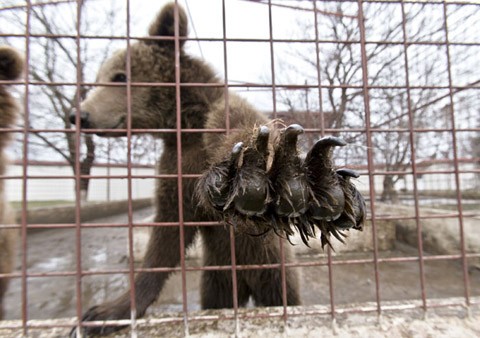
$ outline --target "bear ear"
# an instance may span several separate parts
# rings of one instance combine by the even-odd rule
[[[175,7],[179,8],[178,9],[179,24],[179,37],[186,37],[188,34],[188,21],[186,13],[182,7],[173,3],[169,3],[160,11],[155,20],[150,26],[149,31],[150,36],[175,36]],[[156,40],[155,43],[162,45],[171,45],[173,41],[165,40]],[[185,40],[180,39],[180,46],[184,46]]]
[[[23,57],[14,49],[10,47],[6,46],[0,46],[0,80],[13,80],[18,78],[21,74],[23,70]]]

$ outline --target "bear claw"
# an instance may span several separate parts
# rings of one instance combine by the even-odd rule
[[[270,131],[265,125],[258,129],[254,147],[249,148],[244,151],[242,163],[237,169],[236,176],[233,185],[232,195],[235,209],[242,214],[248,216],[260,216],[264,214],[266,209],[269,197],[269,183],[266,171],[268,151],[268,146]],[[228,203],[225,208],[229,207],[231,203]]]
[[[359,178],[360,176],[356,171],[349,169],[344,168],[336,171],[337,173],[338,174],[343,177],[346,178],[348,177]]]
[[[366,214],[366,206],[365,201],[358,190],[350,182],[350,177],[358,178],[359,174],[353,170],[347,169],[341,169],[336,172],[342,177],[340,183],[348,193],[349,199],[346,204],[347,204],[345,210],[339,218],[334,222],[336,227],[343,229],[347,229],[352,228],[361,231],[365,222]]]
[[[207,197],[213,207],[218,210],[223,210],[228,201],[228,197],[230,192],[231,180],[232,175],[234,175],[235,168],[237,164],[243,148],[243,142],[237,142],[232,149],[230,158],[213,167],[204,178],[205,182],[203,184],[206,189]]]
[[[300,216],[305,213],[308,208],[308,187],[301,161],[298,155],[298,151],[297,146],[298,136],[304,132],[304,128],[297,124],[292,124],[281,131],[279,142],[275,151],[275,157],[271,171],[271,177],[276,195],[275,209],[278,216],[291,218]]]
[[[270,132],[269,128],[265,126],[261,126],[258,131],[256,141],[256,148],[259,153],[265,156],[268,152],[268,144],[270,133]]]
[[[320,147],[335,146],[346,146],[347,144],[343,139],[336,137],[332,136],[328,136],[322,138],[318,140],[312,149],[312,151],[318,150]]]
[[[344,209],[345,203],[345,193],[338,181],[338,177],[333,169],[333,165],[331,157],[333,147],[346,145],[345,141],[336,137],[324,137],[316,142],[306,157],[305,163],[307,170],[307,175],[314,198],[314,202],[310,205],[310,211],[314,219],[332,221],[340,217]]]

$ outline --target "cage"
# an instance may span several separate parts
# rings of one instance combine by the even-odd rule
[[[17,48],[24,56],[24,73],[19,79],[0,80],[1,84],[19,104],[16,123],[0,126],[2,142],[10,135],[10,145],[2,150],[10,160],[0,178],[16,220],[0,223],[0,244],[10,232],[17,232],[14,268],[0,272],[0,280],[10,282],[3,298],[5,314],[0,324],[0,336],[48,337],[81,334],[82,330],[125,327],[117,336],[258,335],[326,336],[342,334],[411,334],[433,326],[432,334],[478,335],[480,282],[479,107],[480,72],[478,68],[480,5],[475,1],[329,1],[219,0],[174,2],[173,30],[161,36],[147,34],[151,21],[167,2],[76,0],[26,1],[6,0],[0,6],[0,43]],[[353,182],[367,202],[367,221],[362,232],[350,230],[344,244],[332,238],[332,247],[322,247],[318,234],[306,247],[297,233],[286,242],[284,236],[275,236],[280,255],[278,262],[266,261],[247,263],[238,254],[239,239],[235,226],[220,219],[213,221],[189,215],[187,203],[198,203],[185,189],[198,179],[212,159],[204,157],[204,138],[236,135],[234,102],[239,97],[248,101],[264,117],[286,126],[297,122],[305,128],[298,145],[302,153],[308,152],[319,138],[330,134],[342,138],[349,144],[333,152],[335,167],[355,169],[361,176]],[[217,92],[225,117],[221,127],[190,126],[183,119],[204,108],[201,102],[187,101],[185,91],[199,89],[206,97]],[[178,255],[178,263],[142,264],[149,238],[155,229],[169,229],[177,235],[157,243]],[[261,294],[270,292],[272,285],[263,285],[257,290],[244,291],[243,275],[276,273],[279,305],[263,307]],[[211,299],[227,297],[228,309],[205,308],[204,275],[213,276],[229,274],[228,297],[219,289]],[[222,250],[229,264],[206,263],[206,237],[197,234],[221,228],[229,242]],[[108,114],[108,124],[85,124],[82,105],[100,87],[109,91],[95,98]],[[172,125],[138,119],[138,112],[146,101],[161,112],[169,108],[175,118]],[[186,56],[214,72],[214,78],[183,81]],[[109,61],[118,49],[125,50],[123,78],[105,78]],[[156,288],[154,300],[145,301],[144,284],[139,284],[138,275],[167,275]],[[150,64],[149,55],[137,51],[140,43],[146,51],[153,43],[172,53]],[[289,305],[288,275],[296,273],[301,304]],[[113,312],[103,318],[83,316],[92,306],[103,304]],[[170,197],[175,208],[168,217],[155,216],[155,209]],[[173,182],[176,190],[152,203],[164,182]],[[151,80],[151,73],[167,69],[171,80]],[[189,35],[181,36],[182,7],[189,25]],[[151,103],[154,92],[157,100],[167,91],[173,101]],[[120,118],[114,113],[120,103],[126,107],[126,114]],[[123,314],[113,314],[119,307],[118,297],[123,297]],[[138,70],[140,62],[153,67]],[[169,172],[157,162],[168,162]]]

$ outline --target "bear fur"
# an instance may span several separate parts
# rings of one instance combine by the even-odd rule
[[[15,252],[15,246],[18,230],[11,228],[0,228],[0,274],[7,274],[11,272],[13,268]],[[0,80],[14,80],[18,78],[23,70],[23,60],[19,53],[12,48],[5,46],[0,46]],[[0,128],[12,128],[19,110],[15,100],[2,83],[0,86]],[[14,216],[6,201],[5,190],[5,180],[0,178],[0,225],[11,225],[15,223]],[[9,133],[4,131],[0,131],[0,175],[5,175],[6,171],[7,161],[4,151],[10,139]],[[3,299],[8,286],[9,279],[5,277],[0,277],[0,320],[4,316]]]
[[[116,52],[100,68],[97,78],[99,84],[81,104],[80,111],[70,117],[73,122],[80,122],[82,129],[110,129],[110,131],[97,131],[100,136],[126,136],[127,125],[134,129],[160,129],[151,134],[162,139],[164,143],[164,150],[158,162],[158,174],[178,174],[177,155],[181,148],[182,175],[199,175],[211,165],[229,155],[234,144],[252,137],[255,127],[266,123],[265,117],[243,99],[232,92],[228,92],[228,107],[223,86],[180,85],[180,120],[177,120],[176,80],[176,43],[179,54],[179,73],[181,83],[217,84],[221,83],[210,66],[185,52],[183,37],[187,37],[187,16],[181,7],[169,3],[163,8],[149,29],[150,38],[130,44],[130,49]],[[181,259],[180,240],[189,248],[198,233],[203,237],[204,266],[218,266],[229,267],[231,263],[231,253],[230,226],[158,226],[153,228],[142,268],[172,267],[179,266]],[[156,209],[155,222],[205,222],[218,221],[217,217],[198,206],[194,193],[196,177],[181,177],[181,197],[179,193],[179,181],[175,178],[161,178],[156,181]],[[251,296],[256,305],[269,306],[283,306],[282,272],[280,267],[273,268],[236,270],[238,306],[245,306]],[[280,243],[283,239],[270,232],[262,236],[252,236],[238,231],[234,234],[236,265],[281,264]],[[201,282],[201,305],[203,309],[230,308],[234,306],[232,281],[232,269],[203,271]],[[157,298],[170,274],[165,272],[139,272],[135,279],[136,317],[142,317],[146,310]],[[116,299],[89,309],[83,317],[84,321],[130,318],[131,312],[130,292],[128,290]],[[294,269],[286,268],[286,301],[288,305],[300,304],[297,276]],[[84,334],[99,333],[104,334],[115,331],[118,327],[90,327],[83,327]],[[216,129],[222,132],[193,132],[176,134],[177,122],[182,129]],[[126,80],[135,83],[160,83],[164,85],[149,86],[131,85],[128,94]],[[174,42],[175,24],[174,16],[178,14],[178,41]],[[290,258],[289,245],[284,245],[286,260]],[[179,197],[182,201],[183,214],[179,215]],[[101,86],[102,82],[118,84],[118,86]],[[131,109],[127,105],[127,96],[131,97]],[[223,131],[227,129],[227,113],[229,134]]]

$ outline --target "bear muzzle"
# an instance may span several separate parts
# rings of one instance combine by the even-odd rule
[[[86,129],[91,128],[91,125],[89,121],[89,113],[84,111],[81,111],[80,114],[80,127]],[[75,111],[70,113],[69,119],[72,124],[76,124],[76,113]]]

